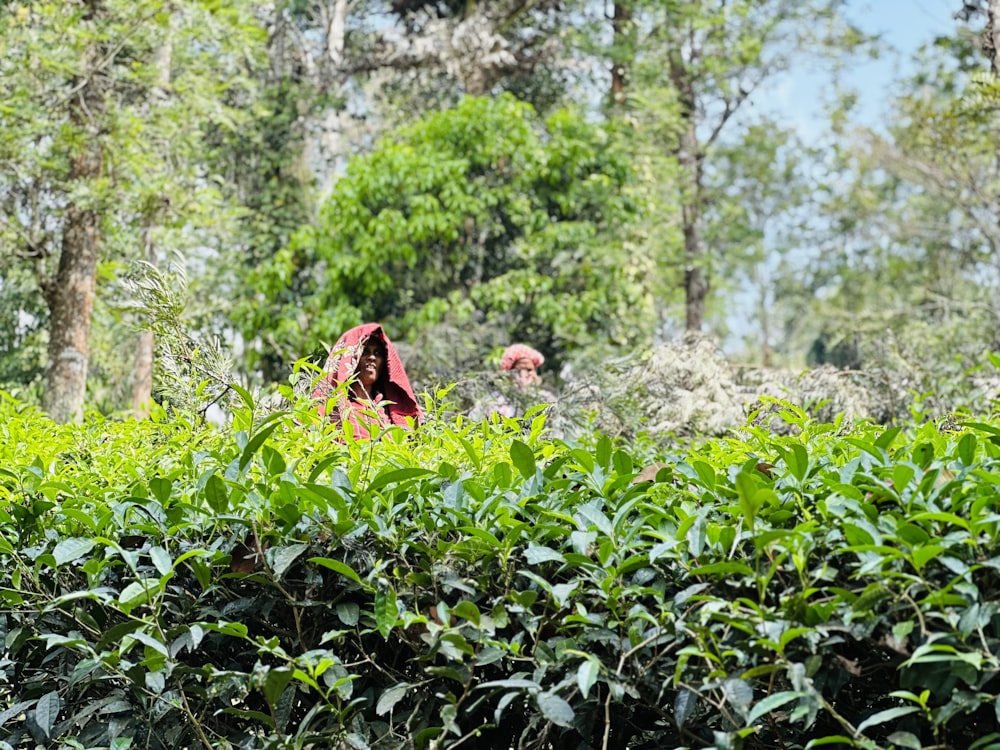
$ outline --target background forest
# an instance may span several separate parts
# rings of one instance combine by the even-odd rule
[[[286,382],[296,361],[322,353],[346,327],[376,319],[400,342],[417,386],[454,381],[463,373],[487,370],[498,349],[513,339],[530,342],[547,355],[550,379],[693,332],[710,334],[741,364],[797,368],[824,363],[918,370],[943,383],[990,362],[998,330],[998,201],[996,2],[954,2],[954,33],[934,40],[910,63],[879,129],[862,127],[842,72],[884,51],[883,42],[851,26],[843,0],[98,0],[3,2],[0,20],[0,387],[68,422],[90,408],[113,414],[170,396],[178,372],[228,372],[245,386]],[[832,84],[819,95],[829,126],[809,141],[759,101],[779,80],[804,69],[826,71]]]

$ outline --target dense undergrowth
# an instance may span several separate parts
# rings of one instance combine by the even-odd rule
[[[560,748],[1000,748],[998,723],[1000,424],[986,420],[942,429],[932,423],[904,428],[818,424],[788,403],[782,415],[800,434],[780,437],[752,427],[737,436],[654,455],[601,438],[579,445],[545,438],[542,414],[521,422],[472,423],[435,416],[413,434],[396,429],[359,443],[313,423],[306,410],[261,416],[248,395],[229,430],[217,431],[162,414],[147,422],[93,420],[82,426],[57,427],[36,411],[6,398],[0,408],[0,748]],[[653,460],[662,464],[653,481],[632,481]]]

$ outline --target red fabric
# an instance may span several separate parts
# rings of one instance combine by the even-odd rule
[[[407,416],[419,423],[422,415],[401,360],[394,346],[379,324],[367,323],[346,331],[331,350],[324,369],[327,373],[314,392],[313,397],[318,403],[319,415],[326,416],[326,403],[339,384],[348,382],[353,376],[365,344],[371,337],[380,338],[385,345],[386,355],[383,375],[380,381],[382,392],[374,396],[375,409],[370,403],[356,401],[350,397],[350,391],[340,397],[336,405],[331,405],[330,419],[341,421],[346,419],[353,424],[355,437],[368,437],[369,433],[365,425],[378,419],[384,426],[395,425],[407,427]],[[383,402],[390,402],[385,408],[377,408]]]
[[[544,363],[544,356],[538,351],[533,348],[523,344],[513,344],[506,349],[503,354],[500,363],[501,369],[507,371],[511,370],[515,363],[522,359],[527,359],[531,361],[537,369]]]

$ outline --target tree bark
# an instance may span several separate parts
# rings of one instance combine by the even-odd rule
[[[611,107],[620,109],[625,104],[628,75],[628,66],[625,59],[631,56],[631,47],[633,40],[632,8],[627,2],[615,2],[612,21],[613,37],[613,50],[611,72]]]
[[[45,392],[42,407],[57,423],[82,420],[85,398],[89,351],[89,338],[97,269],[101,216],[93,201],[84,196],[68,206],[65,216],[57,275],[47,300],[51,312]],[[80,89],[69,102],[69,121],[88,135],[71,162],[70,180],[85,185],[98,179],[103,169],[103,147],[99,136],[105,107],[103,93],[104,73],[97,68],[102,57],[96,44],[89,51],[85,78],[79,82]],[[89,0],[85,20],[93,19],[101,12],[101,0]]]
[[[684,240],[685,268],[684,280],[685,296],[685,330],[689,332],[700,332],[703,326],[705,302],[709,291],[708,277],[705,266],[705,250],[701,233],[702,209],[702,160],[696,127],[697,123],[697,104],[693,84],[683,63],[676,59],[671,62],[671,78],[679,95],[684,123],[684,129],[680,136],[678,148],[678,158],[682,173],[681,180],[682,231]]]
[[[335,0],[329,22],[327,37],[327,55],[335,70],[340,70],[344,62],[344,56],[348,0]]]
[[[986,39],[984,39],[984,47],[990,56],[990,60],[993,73],[996,77],[1000,78],[1000,0],[988,0],[987,16]]]
[[[46,390],[43,402],[44,409],[57,423],[82,420],[85,397],[89,350],[89,336],[95,286],[100,227],[100,218],[97,209],[71,205],[67,211],[57,275],[52,295]],[[92,144],[84,147],[85,152],[75,159],[72,173],[75,178],[94,176],[99,172],[101,148]]]

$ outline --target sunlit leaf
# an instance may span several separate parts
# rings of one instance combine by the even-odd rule
[[[59,542],[53,550],[52,554],[56,561],[56,565],[60,566],[84,556],[94,548],[95,543],[92,539],[74,538],[67,538]]]

